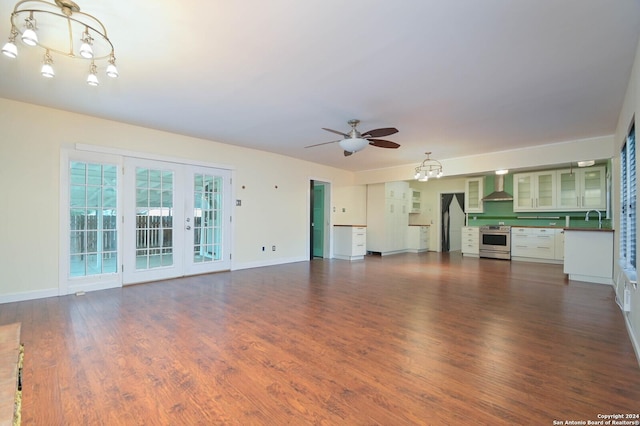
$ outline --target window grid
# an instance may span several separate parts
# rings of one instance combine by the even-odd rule
[[[75,161],[69,162],[70,176],[69,219],[69,241],[70,245],[69,272],[70,277],[81,277],[95,275],[117,273],[117,166],[110,164],[100,164]]]

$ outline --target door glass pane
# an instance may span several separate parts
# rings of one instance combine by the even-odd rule
[[[222,177],[206,174],[197,173],[194,176],[193,188],[194,206],[193,216],[194,220],[193,233],[193,262],[198,263],[218,261],[222,259],[222,228],[220,219],[222,214],[222,196],[223,184]]]
[[[103,164],[70,161],[69,209],[70,277],[77,277],[113,273],[117,273],[117,165]]]
[[[143,270],[169,266],[173,265],[173,190],[173,172],[164,170],[141,168],[137,167],[136,172],[136,270]]]

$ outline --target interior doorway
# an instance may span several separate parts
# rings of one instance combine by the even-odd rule
[[[316,180],[310,180],[310,211],[311,215],[310,220],[310,259],[329,257],[330,239],[329,225],[330,219],[330,213],[329,209],[330,203],[330,183]]]
[[[461,240],[462,228],[465,222],[464,203],[464,193],[441,193],[441,216],[440,220],[441,226],[441,252],[461,251]]]

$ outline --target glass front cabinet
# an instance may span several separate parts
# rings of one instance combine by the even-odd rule
[[[606,168],[602,166],[579,169],[557,170],[558,185],[557,208],[565,210],[573,210],[606,209]]]
[[[524,211],[547,210],[556,208],[556,171],[549,171],[514,174],[514,211]]]

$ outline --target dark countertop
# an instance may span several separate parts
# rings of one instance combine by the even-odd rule
[[[615,232],[615,230],[613,229],[608,229],[588,228],[583,228],[569,227],[567,228],[562,228],[566,231],[575,231],[594,232]]]
[[[347,225],[337,224],[332,225],[335,227],[366,227],[366,225]]]
[[[511,227],[522,228],[545,228],[558,229],[562,229],[566,231],[582,231],[593,232],[591,231],[598,232],[614,232],[614,230],[609,228],[601,228],[603,229],[595,228],[588,228],[574,227],[552,226],[543,226],[521,225],[511,225]]]

